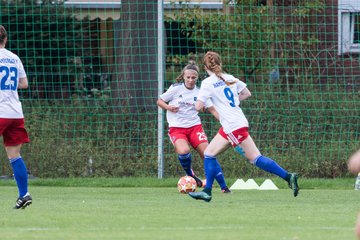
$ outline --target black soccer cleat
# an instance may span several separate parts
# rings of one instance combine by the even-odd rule
[[[193,170],[192,171],[192,176],[191,177],[195,179],[197,187],[204,187],[203,184],[202,180],[198,177],[196,176]]]
[[[289,182],[289,187],[293,190],[293,194],[295,198],[297,196],[299,192],[298,179],[298,175],[295,173],[291,173],[291,176]]]
[[[200,192],[189,192],[188,195],[193,198],[197,200],[202,200],[206,202],[210,202],[212,198],[211,194],[206,193],[208,192],[202,191]]]
[[[30,195],[28,194],[21,198],[19,197],[16,202],[16,206],[15,204],[14,209],[24,209],[32,203],[32,199]]]

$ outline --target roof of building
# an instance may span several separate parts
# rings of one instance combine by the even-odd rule
[[[120,19],[121,0],[101,0],[103,1],[95,0],[67,0],[64,4],[70,7],[74,7],[80,9],[80,16],[83,17],[87,16],[93,19],[95,18],[106,19],[110,18],[115,19]],[[168,10],[180,8],[185,5],[191,7],[198,7],[202,9],[214,10],[223,8],[223,0],[210,0],[204,1],[200,0],[196,1],[195,0],[191,0],[187,2],[171,1],[164,1],[164,9]]]

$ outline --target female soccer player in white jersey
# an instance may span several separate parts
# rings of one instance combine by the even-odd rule
[[[207,137],[203,129],[200,118],[195,108],[196,101],[199,90],[196,85],[199,74],[199,68],[194,64],[189,64],[184,67],[181,73],[176,79],[177,83],[171,85],[167,91],[159,96],[157,103],[159,107],[160,107],[167,111],[166,115],[169,128],[168,134],[178,156],[178,158],[182,167],[188,176],[192,176],[197,181],[197,186],[202,187],[202,181],[194,173],[191,167],[192,158],[190,150],[189,144],[198,152],[202,159],[204,158],[204,151],[208,144]],[[226,184],[220,165],[217,164],[214,177],[218,182],[223,193],[229,193],[230,191]],[[204,107],[218,119],[218,115],[210,100],[205,103]]]
[[[0,24],[0,135],[2,135],[6,153],[11,164],[19,192],[19,196],[16,202],[15,209],[23,209],[32,203],[32,199],[28,191],[28,173],[24,162],[20,154],[20,150],[23,143],[29,142],[29,138],[24,126],[24,117],[17,89],[28,88],[28,80],[22,63],[18,56],[6,49],[7,35],[6,29]]]
[[[205,54],[203,61],[205,69],[210,76],[203,80],[201,86],[195,107],[198,111],[202,110],[206,102],[211,99],[219,115],[219,119],[222,127],[219,130],[217,134],[212,140],[204,152],[204,167],[207,180],[205,188],[200,192],[188,193],[191,197],[209,202],[212,198],[211,194],[213,181],[216,173],[217,163],[217,155],[228,148],[230,143],[237,152],[244,156],[253,164],[266,171],[277,175],[287,181],[295,197],[298,195],[299,189],[297,182],[298,177],[296,173],[289,173],[281,167],[272,159],[262,155],[249,134],[248,129],[248,122],[240,106],[240,101],[244,100],[251,96],[246,84],[233,76],[223,72],[221,59],[218,53],[209,51]]]

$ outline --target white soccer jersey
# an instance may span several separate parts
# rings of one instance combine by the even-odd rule
[[[18,56],[8,50],[4,48],[0,48],[0,118],[12,118],[17,119],[24,118],[21,102],[20,102],[17,89],[18,88],[19,78],[27,77],[22,63]]]
[[[246,88],[247,85],[233,76],[228,74],[222,74],[222,76],[226,81],[231,82],[237,82],[229,86],[228,87],[223,80],[218,78],[214,73],[212,75],[202,81],[202,82],[198,98],[200,101],[205,102],[210,98],[215,108],[219,112],[220,121],[225,133],[229,133],[237,129],[244,127],[248,127],[248,122],[240,106],[239,93]]]
[[[166,102],[170,105],[178,106],[180,110],[176,113],[167,110],[166,116],[169,127],[174,127],[187,128],[201,124],[201,121],[195,108],[195,105],[199,91],[200,90],[196,87],[193,89],[187,89],[183,83],[178,83],[171,85],[167,91],[159,96],[162,100]],[[212,105],[211,101],[207,101],[206,107],[211,107]]]

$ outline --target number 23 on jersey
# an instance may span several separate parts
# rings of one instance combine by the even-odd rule
[[[0,66],[0,78],[1,76],[0,83],[0,90],[10,90],[15,91],[17,88],[17,84],[18,84],[17,80],[18,76],[18,71],[16,67],[14,67]]]

